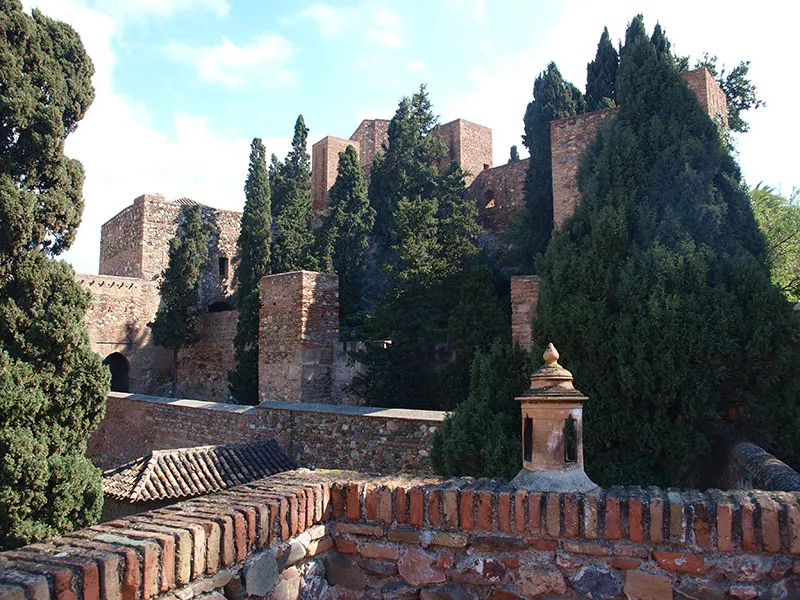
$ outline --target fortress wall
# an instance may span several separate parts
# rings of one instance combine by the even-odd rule
[[[346,471],[323,472],[298,469],[215,494],[94,527],[1,555],[0,600],[66,600],[136,600],[212,597],[209,592],[276,598],[386,598],[561,598],[569,600],[624,597],[657,600],[680,598],[793,598],[797,595],[800,558],[800,519],[797,493],[689,491],[615,487],[586,494],[529,492],[511,488],[502,480],[447,480],[401,476],[377,477]]]
[[[199,341],[194,345],[185,347],[179,352],[178,375],[179,394],[184,397],[213,401],[225,401],[231,399],[228,387],[228,373],[235,367],[235,359],[233,342],[236,332],[239,310],[228,311],[202,314],[198,325]]]
[[[709,115],[713,119],[720,118],[726,127],[728,127],[727,102],[724,92],[710,74],[705,68],[687,72],[683,74],[683,79],[696,96],[701,106]]]
[[[90,438],[88,454],[94,463],[101,468],[115,467],[155,450],[217,444],[250,442],[263,439],[276,439],[298,464],[319,468],[336,469],[346,466],[370,472],[405,472],[431,474],[429,455],[433,433],[444,421],[444,412],[298,403],[274,402],[251,407],[183,399],[177,399],[111,392],[109,396],[106,415],[96,432]]]
[[[492,138],[492,130],[487,127],[458,118],[456,122],[458,129],[457,155],[455,158],[459,163],[464,171],[469,173],[465,178],[465,182],[468,187],[482,171],[492,167],[493,161]]]
[[[313,210],[318,212],[327,209],[329,205],[329,197],[328,192],[335,182],[338,174],[339,153],[344,151],[349,146],[353,146],[358,153],[361,144],[352,140],[348,140],[327,136],[312,146],[312,196]]]
[[[101,226],[101,235],[99,273],[103,275],[109,275],[125,277],[142,277],[142,248],[139,242],[142,238],[144,212],[143,208],[144,196],[135,199],[133,204],[126,208]]]
[[[495,239],[499,238],[506,230],[511,216],[523,210],[524,206],[523,192],[525,179],[530,159],[524,159],[516,162],[484,170],[477,174],[467,192],[467,197],[476,201],[480,221],[487,233]]]
[[[383,119],[375,119],[371,120],[363,120],[355,132],[351,135],[350,139],[359,143],[359,154],[360,160],[365,172],[365,177],[369,180],[372,165],[375,159],[376,152],[382,152],[382,145],[388,142],[388,129],[390,121]]]
[[[512,340],[519,342],[522,348],[528,350],[533,342],[531,327],[532,320],[536,313],[536,306],[538,302],[540,277],[536,275],[529,275],[525,276],[511,276]]]

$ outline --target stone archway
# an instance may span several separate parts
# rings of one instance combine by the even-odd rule
[[[129,392],[129,363],[125,356],[118,352],[114,352],[106,357],[103,361],[103,365],[107,365],[111,373],[111,391],[120,392]]]

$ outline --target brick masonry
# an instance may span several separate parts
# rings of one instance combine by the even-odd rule
[[[531,328],[531,324],[536,312],[536,306],[538,302],[539,293],[540,277],[536,275],[528,275],[524,276],[511,276],[512,339],[518,342],[523,349],[529,349],[533,341]]]
[[[431,473],[429,454],[433,434],[444,421],[444,412],[274,402],[248,407],[218,403],[117,393],[111,392],[108,398],[106,416],[90,439],[88,453],[95,465],[105,469],[118,466],[156,450],[231,443],[245,443],[265,439],[275,439],[299,465],[338,469],[343,465],[368,472]]]
[[[335,182],[338,173],[339,153],[345,151],[348,146],[353,146],[356,151],[360,151],[360,144],[351,140],[346,140],[330,136],[327,136],[312,146],[312,202],[314,211],[323,211],[329,207],[329,196],[328,192]]]
[[[501,480],[444,480],[406,477],[372,477],[353,472],[300,470],[280,474],[231,490],[100,525],[0,555],[0,600],[109,600],[190,599],[224,591],[226,597],[313,598],[471,598],[510,599],[555,597],[568,599],[629,597],[657,600],[677,598],[790,598],[796,596],[800,569],[800,520],[795,493],[688,491],[617,487],[590,493],[536,493],[513,489]]]
[[[481,224],[485,230],[492,245],[497,245],[500,238],[507,228],[511,216],[521,211],[524,205],[523,191],[525,179],[529,163],[529,158],[515,162],[480,171],[474,179],[467,191],[467,197],[475,201],[477,206]]]
[[[689,88],[693,91],[701,106],[713,120],[719,119],[728,127],[728,118],[727,103],[725,95],[723,91],[706,68],[703,68],[684,73],[683,77]]]
[[[359,143],[359,157],[362,165],[365,171],[365,175],[368,179],[377,152],[382,151],[382,146],[388,142],[388,129],[390,121],[383,119],[362,120],[363,121],[349,139]]]

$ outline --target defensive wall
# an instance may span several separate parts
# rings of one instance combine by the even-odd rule
[[[108,397],[106,416],[90,438],[88,454],[96,466],[104,469],[118,466],[156,450],[234,443],[245,443],[265,439],[275,439],[298,464],[334,469],[346,464],[351,468],[373,473],[401,472],[422,474],[431,473],[429,454],[433,434],[444,421],[444,412],[284,402],[268,402],[252,407],[184,399],[177,399],[111,392]]]
[[[244,599],[247,595],[274,599],[383,598],[456,599],[577,598],[671,600],[675,598],[795,598],[800,567],[800,516],[795,493],[688,491],[616,487],[585,494],[528,492],[511,488],[503,480],[446,480],[403,477],[372,477],[358,473],[298,470],[126,519],[117,520],[0,554],[0,600],[105,600]]]

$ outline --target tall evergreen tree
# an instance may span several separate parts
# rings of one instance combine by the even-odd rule
[[[281,195],[279,189],[281,181],[281,173],[283,168],[283,164],[273,152],[270,157],[270,162],[267,171],[270,188],[271,202],[271,211],[273,219],[276,217],[279,207],[278,201]]]
[[[593,111],[604,108],[615,106],[616,92],[616,81],[619,64],[619,56],[610,39],[608,29],[604,27],[597,49],[595,59],[587,65],[586,102],[587,111]]]
[[[584,112],[585,101],[578,88],[563,79],[555,63],[550,63],[545,71],[540,74],[535,81],[533,90],[534,100],[529,103],[525,113],[523,142],[530,152],[531,157],[526,177],[523,193],[525,204],[520,223],[514,230],[514,243],[517,259],[523,270],[529,272],[533,270],[535,256],[545,250],[550,241],[553,229],[552,165],[550,134],[550,122]]]
[[[317,261],[314,251],[314,235],[311,225],[312,210],[310,157],[306,151],[308,132],[302,114],[296,120],[291,149],[282,168],[278,169],[277,187],[275,196],[276,210],[275,222],[276,224],[272,250],[272,273],[279,273],[307,269],[313,270],[317,268]]]
[[[671,57],[647,36],[640,15],[628,26],[617,83],[618,113],[604,127],[581,161],[577,178],[582,200],[537,266],[542,280],[533,338],[557,344],[576,376],[576,385],[591,397],[585,408],[587,471],[600,484],[698,485],[711,455],[741,434],[790,460],[796,456],[795,442],[800,424],[797,395],[800,363],[796,360],[800,330],[787,302],[769,280],[763,245],[737,165],[719,138],[717,130],[683,81]]]
[[[767,259],[772,275],[772,280],[791,301],[796,302],[800,301],[800,190],[796,190],[788,199],[769,186],[758,185],[750,191],[751,198],[756,219],[766,238],[767,244]]]
[[[236,366],[229,374],[230,391],[240,404],[258,404],[258,370],[259,288],[261,278],[270,274],[270,256],[272,221],[270,186],[266,161],[266,150],[260,138],[252,140],[248,175],[244,189],[246,198],[238,243],[240,258],[237,274],[239,289],[239,315],[234,343]]]
[[[153,321],[147,325],[152,329],[153,343],[173,351],[172,373],[172,397],[177,396],[177,381],[178,353],[183,346],[192,345],[198,341],[197,326],[202,309],[200,305],[200,277],[203,267],[208,259],[208,248],[209,226],[203,221],[200,207],[196,205],[185,206],[182,212],[183,220],[175,236],[169,242],[169,261],[159,285],[161,303]]]
[[[342,321],[347,322],[352,315],[357,312],[363,297],[363,287],[367,266],[367,252],[369,248],[369,238],[374,227],[375,210],[370,206],[363,171],[354,147],[349,145],[344,152],[339,153],[338,171],[337,178],[329,193],[330,207],[319,231],[321,240],[319,253],[321,269],[335,272],[339,278],[339,293]]]
[[[437,124],[437,118],[433,113],[426,89],[423,84],[417,93],[401,100],[388,128],[388,142],[381,157],[373,164],[369,185],[369,199],[376,212],[375,233],[384,248],[391,244],[392,219],[401,198],[431,199],[438,187],[438,171],[437,162],[444,156],[446,149],[440,137],[431,134]]]
[[[17,0],[0,2],[0,230],[0,548],[6,549],[93,524],[99,517],[102,504],[101,475],[85,456],[87,439],[103,417],[110,376],[90,347],[84,319],[91,298],[77,282],[73,270],[67,263],[53,259],[70,247],[81,219],[83,174],[81,163],[64,155],[64,140],[76,128],[95,96],[91,83],[93,67],[77,33],[69,25],[49,19],[37,10],[27,16]]]

